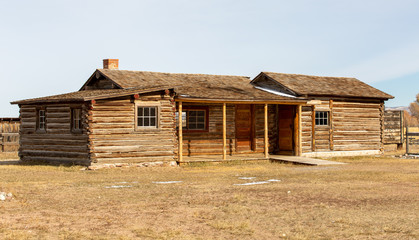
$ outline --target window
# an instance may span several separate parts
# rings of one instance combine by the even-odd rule
[[[137,107],[137,127],[144,128],[157,128],[158,126],[158,119],[157,115],[158,111],[158,107],[154,106],[151,107],[147,106],[140,106],[142,107]]]
[[[47,130],[46,129],[46,113],[44,109],[40,110],[38,110],[37,129],[43,131]]]
[[[188,111],[187,112],[187,128],[190,130],[204,130],[205,128],[205,110],[190,110]]]
[[[189,130],[194,131],[208,131],[208,108],[204,107],[194,108],[190,107],[186,107],[182,112],[182,121],[183,129],[187,131]],[[179,112],[176,112],[176,122],[177,122],[176,126],[178,127],[178,121],[179,115],[178,117]]]
[[[72,128],[71,128],[73,132],[77,132],[82,130],[82,116],[81,114],[82,112],[80,108],[73,108],[71,114],[71,120]]]
[[[328,126],[329,124],[329,112],[327,111],[316,111],[315,114],[315,125],[318,126]]]

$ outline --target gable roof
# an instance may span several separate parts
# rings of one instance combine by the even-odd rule
[[[261,90],[251,85],[249,77],[240,76],[220,75],[196,74],[163,73],[157,72],[118,70],[114,69],[97,69],[79,91],[69,93],[11,102],[14,104],[27,104],[45,102],[59,102],[84,101],[132,95],[138,93],[154,92],[159,90],[174,89],[178,98],[187,99],[225,100],[236,101],[276,101],[305,102],[305,99],[291,96],[285,96]],[[115,89],[92,89],[84,88],[93,81],[102,77],[109,80],[118,88]]]
[[[250,82],[250,78],[245,76],[220,75],[200,74],[169,73],[142,71],[136,71],[108,69],[97,69],[95,73],[91,76],[84,86],[88,85],[94,78],[100,75],[113,82],[118,87],[126,89],[135,88],[141,89],[152,88],[158,86],[164,86],[174,88],[179,97],[190,98],[245,100],[295,100],[299,98],[282,96],[255,88]]]
[[[268,72],[261,72],[252,82],[253,84],[257,84],[257,79],[264,76],[280,85],[280,86],[290,90],[300,96],[327,96],[350,97],[375,98],[382,99],[390,99],[394,97],[379,90],[355,78],[337,77],[312,76],[308,75],[291,74]]]

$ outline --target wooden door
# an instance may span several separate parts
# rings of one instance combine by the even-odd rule
[[[295,106],[278,106],[278,121],[279,119],[278,127],[279,149],[279,153],[282,154],[287,154],[292,155],[294,150],[294,133],[293,135],[294,129],[294,128]]]
[[[253,150],[253,140],[254,136],[253,131],[254,133],[253,122],[253,109],[252,105],[236,104],[235,124],[236,130],[235,128],[236,136],[236,152],[248,152]]]

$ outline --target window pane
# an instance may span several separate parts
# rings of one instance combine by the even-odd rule
[[[150,116],[156,116],[156,109],[157,108],[154,107],[150,108]]]
[[[146,107],[144,109],[144,116],[149,116],[149,109],[150,108]]]
[[[138,118],[138,126],[144,126],[144,122],[142,117],[140,118]]]
[[[156,121],[155,117],[151,117],[150,120],[150,126],[156,126]]]
[[[205,115],[205,111],[197,111],[197,116],[204,117]]]
[[[142,107],[138,107],[138,116],[143,116],[143,108]]]
[[[197,129],[204,129],[205,127],[206,126],[202,123],[198,124],[197,125]]]
[[[144,126],[150,126],[150,123],[149,118],[144,118]]]

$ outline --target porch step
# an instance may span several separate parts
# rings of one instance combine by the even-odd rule
[[[318,159],[305,157],[298,156],[294,156],[274,155],[270,155],[269,157],[271,161],[285,162],[290,163],[297,164],[310,165],[314,166],[321,165],[336,165],[345,164],[347,163],[331,161]]]

